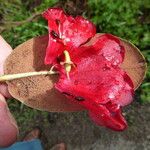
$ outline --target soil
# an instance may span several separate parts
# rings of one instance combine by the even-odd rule
[[[150,150],[150,112],[150,105],[142,105],[137,102],[135,102],[124,110],[124,112],[129,125],[128,129],[123,132],[117,132],[101,127],[95,125],[89,118],[86,112],[63,113],[50,113],[46,119],[40,112],[34,118],[31,122],[27,122],[23,125],[19,125],[20,127],[20,131],[21,137],[31,128],[35,126],[39,126],[43,131],[42,142],[45,149],[48,150],[55,144],[63,142],[67,144],[68,150],[125,150]],[[28,125],[28,130],[27,128]]]

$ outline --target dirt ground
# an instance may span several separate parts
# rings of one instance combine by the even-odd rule
[[[127,130],[123,132],[115,132],[105,128],[96,126],[89,118],[86,112],[63,113],[49,113],[47,117],[42,116],[40,112],[34,118],[31,122],[27,122],[28,127],[29,128],[25,127],[27,129],[32,127],[36,125],[40,127],[43,131],[42,142],[46,150],[50,150],[51,147],[56,144],[62,142],[66,143],[68,150],[125,150],[150,150],[150,105],[148,104],[142,105],[136,102],[134,102],[131,106],[127,107],[124,113],[128,121],[129,126]],[[20,132],[22,137],[26,131],[22,130],[24,127],[20,126]]]

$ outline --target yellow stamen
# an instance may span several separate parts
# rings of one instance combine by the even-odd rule
[[[70,57],[69,52],[66,50],[64,50],[64,52],[65,60],[64,65],[68,79],[69,79],[69,73],[71,70],[71,65],[73,64]]]
[[[64,51],[65,59],[65,68],[66,72],[70,72],[71,70],[71,64],[72,64],[70,56],[68,51],[66,50]]]

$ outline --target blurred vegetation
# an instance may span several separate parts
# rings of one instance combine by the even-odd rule
[[[39,14],[49,7],[55,6],[56,7],[62,7],[67,12],[73,15],[82,15],[87,18],[93,21],[97,27],[97,32],[105,32],[113,34],[131,41],[133,43],[142,51],[149,65],[150,59],[150,1],[148,0],[86,0],[60,0],[62,1],[54,0],[0,0],[0,32],[5,39],[10,43],[13,48],[25,41],[33,37],[48,33],[47,32],[47,23]],[[21,123],[26,119],[31,120],[35,116],[33,115],[41,112],[34,110],[34,111],[26,107],[21,105],[18,101],[13,102],[9,101],[10,108],[14,112],[18,122]],[[137,92],[137,97],[138,95],[140,103],[145,103],[150,102],[150,66],[148,66],[148,70],[146,78],[144,82]],[[22,118],[18,117],[21,115],[17,112],[21,112],[23,116]],[[48,113],[42,113],[46,116]]]

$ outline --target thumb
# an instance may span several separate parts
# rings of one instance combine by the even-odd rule
[[[0,36],[0,75],[4,73],[3,70],[3,66],[4,62],[8,56],[12,51],[12,49],[10,45]],[[5,83],[0,83],[0,93],[4,96],[8,98],[12,97],[11,96],[8,91],[7,86],[7,84]]]
[[[12,49],[10,45],[0,36],[0,74],[3,74],[3,65],[5,60],[12,51]]]
[[[18,128],[14,119],[9,110],[6,102],[4,97],[0,94],[0,147],[6,147],[12,144],[16,141],[18,132]]]

